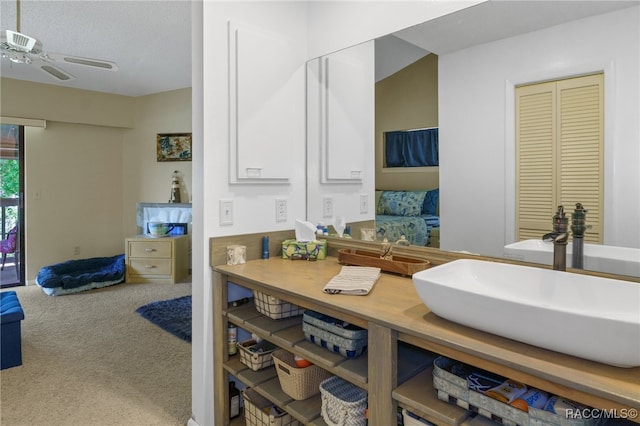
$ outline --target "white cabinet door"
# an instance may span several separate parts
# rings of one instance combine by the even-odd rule
[[[320,59],[320,75],[321,167],[322,183],[337,181],[361,181],[365,172],[364,153],[373,142],[374,98],[375,85],[374,76],[374,42],[372,41],[331,54]]]
[[[309,61],[307,67],[308,129],[309,157],[308,166],[312,175],[318,172],[320,183],[360,183],[366,176],[368,166],[365,153],[373,146],[375,75],[374,42],[371,41]]]
[[[295,116],[296,100],[301,97],[295,92],[300,89],[290,82],[301,64],[291,43],[276,35],[251,29],[229,22],[229,61],[230,121],[229,125],[230,151],[230,183],[286,183],[291,178],[289,169],[292,159],[291,148],[294,144],[303,142],[295,139],[294,128],[290,120]]]

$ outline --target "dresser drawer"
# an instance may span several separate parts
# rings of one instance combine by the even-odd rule
[[[171,241],[129,241],[129,256],[133,258],[137,257],[148,258],[172,258],[172,245]]]
[[[129,258],[127,267],[129,275],[166,275],[171,276],[172,272],[172,263],[171,259],[149,258]]]

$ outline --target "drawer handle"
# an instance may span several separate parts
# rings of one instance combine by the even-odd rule
[[[156,250],[152,248],[151,248],[146,248],[145,251],[148,252],[152,252]]]
[[[145,265],[146,270],[147,269],[152,269],[157,267],[154,265]]]

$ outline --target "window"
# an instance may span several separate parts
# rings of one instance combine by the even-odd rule
[[[385,132],[385,167],[391,168],[402,167],[414,167],[439,166],[438,153],[438,128],[432,128],[430,129],[423,129],[400,131],[393,131]]]

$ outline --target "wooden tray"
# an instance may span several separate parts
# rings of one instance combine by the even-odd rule
[[[397,273],[403,275],[411,275],[416,272],[430,268],[430,262],[425,260],[393,255],[393,260],[389,260],[381,259],[379,253],[353,249],[340,249],[338,252],[338,259],[340,263],[349,265],[378,267],[383,271]]]

